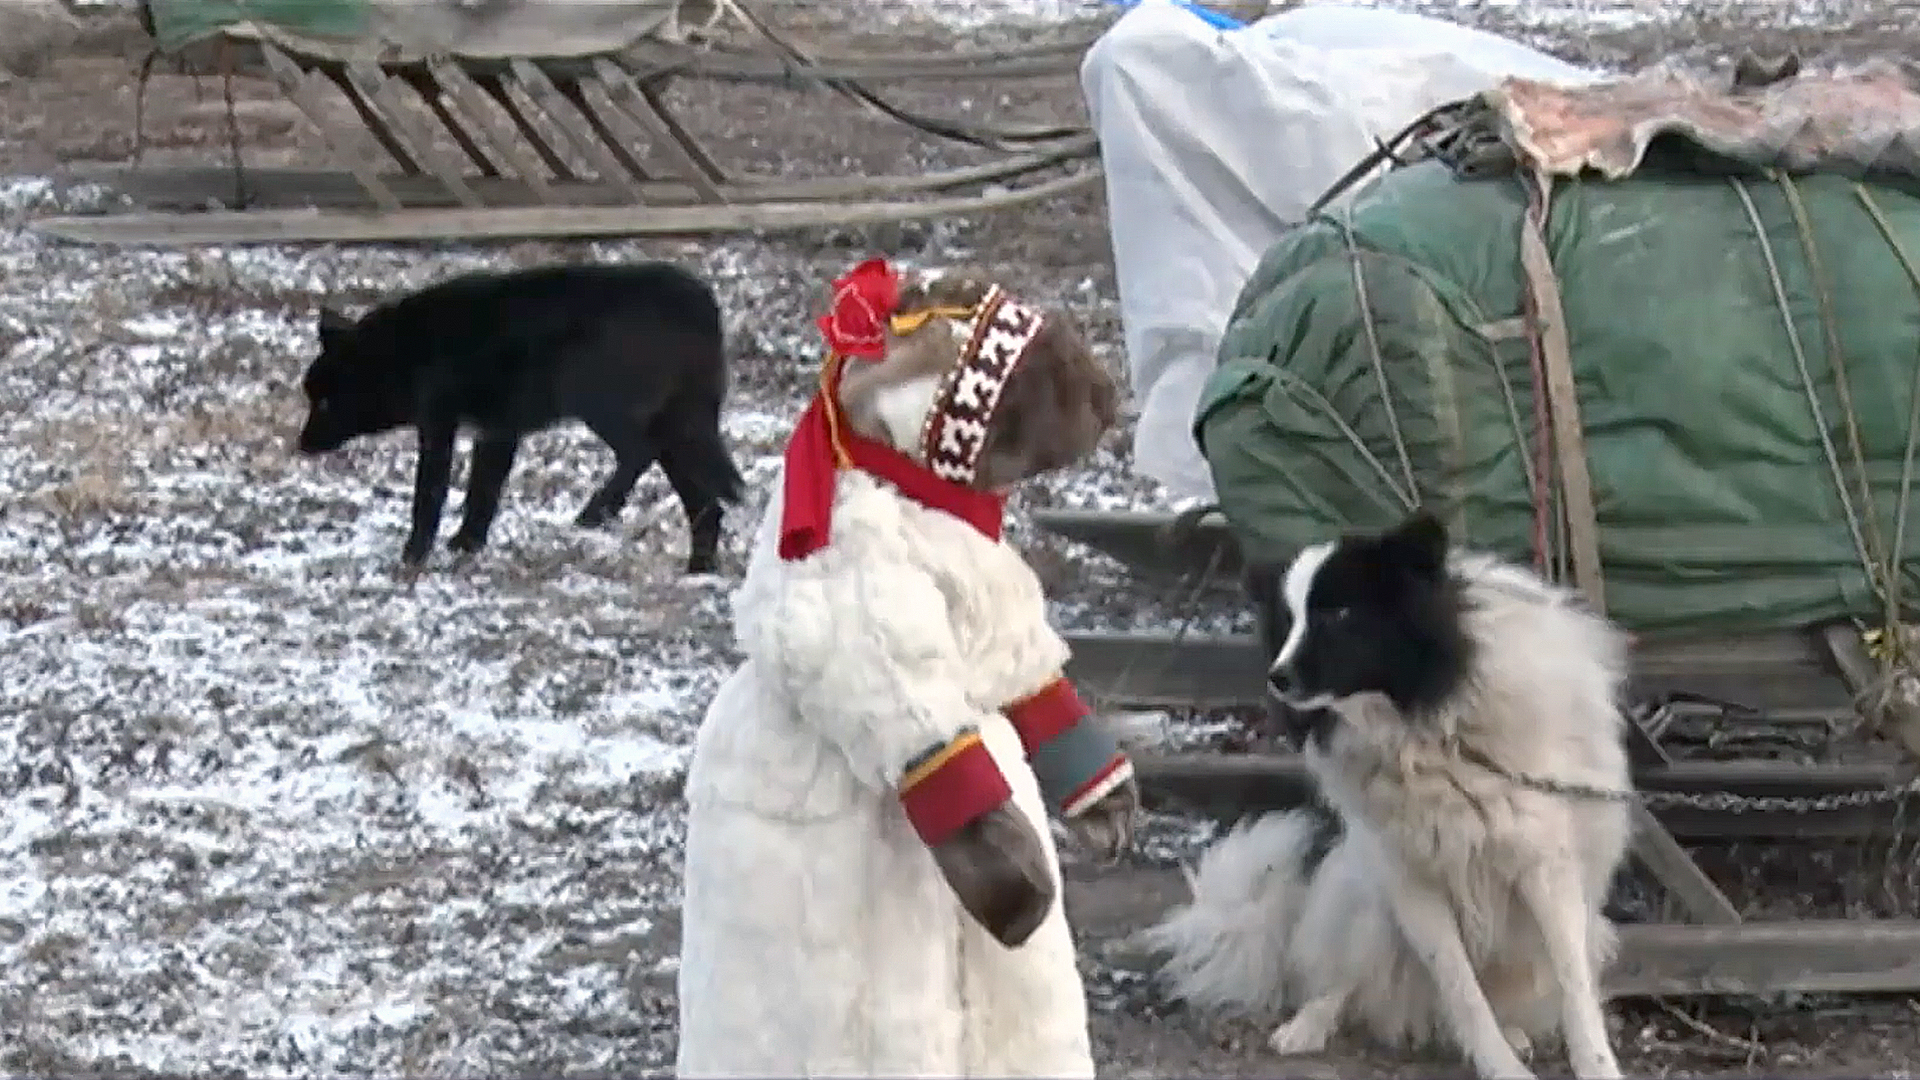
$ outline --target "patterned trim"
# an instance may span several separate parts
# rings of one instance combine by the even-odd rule
[[[1061,676],[1033,695],[1005,707],[1002,711],[1016,729],[1045,800],[1064,817],[1074,817],[1132,775],[1132,768],[1114,733],[1092,713],[1070,681]]]
[[[905,772],[899,785],[902,790],[909,790],[921,784],[954,759],[984,742],[977,730],[968,729],[948,743],[933,750],[921,758]]]
[[[1070,819],[1079,815],[1089,809],[1107,795],[1120,787],[1135,775],[1130,759],[1122,755],[1115,755],[1103,770],[1064,803],[1061,808],[1062,817]]]
[[[1010,300],[999,286],[993,286],[982,300],[966,346],[956,366],[944,378],[922,432],[922,448],[930,470],[943,479],[964,484],[973,483],[1004,388],[1042,328],[1045,321],[1040,311]]]
[[[969,727],[948,743],[934,748],[908,766],[899,784],[898,797],[909,821],[924,843],[931,847],[945,842],[962,828],[1011,799],[1012,790],[977,730]]]

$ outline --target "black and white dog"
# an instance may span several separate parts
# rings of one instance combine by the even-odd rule
[[[1630,840],[1630,811],[1623,802],[1548,794],[1518,779],[1537,776],[1615,791],[1631,785],[1619,701],[1627,665],[1625,636],[1573,595],[1512,564],[1450,548],[1444,525],[1419,512],[1385,534],[1353,535],[1306,549],[1270,584],[1263,614],[1280,643],[1269,675],[1277,696],[1303,722],[1304,758],[1326,805],[1264,816],[1218,839],[1189,876],[1193,899],[1144,936],[1170,955],[1166,970],[1177,993],[1194,1004],[1292,1012],[1270,1039],[1279,1053],[1314,1053],[1346,1022],[1392,1046],[1450,1041],[1484,1077],[1531,1076],[1523,1061],[1535,1041],[1561,1034],[1578,1078],[1618,1077],[1598,990],[1598,973],[1612,954],[1615,934],[1601,907]]]

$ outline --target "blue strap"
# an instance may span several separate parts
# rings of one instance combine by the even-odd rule
[[[1224,31],[1241,29],[1246,25],[1224,14],[1211,10],[1189,0],[1171,0],[1178,6],[1188,11],[1215,29]],[[1121,7],[1128,8],[1136,6],[1141,0],[1109,0]]]

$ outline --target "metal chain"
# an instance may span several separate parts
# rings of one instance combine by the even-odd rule
[[[1920,793],[1920,776],[1881,788],[1839,792],[1818,796],[1747,796],[1725,791],[1695,793],[1611,789],[1514,772],[1481,755],[1456,747],[1469,761],[1513,783],[1545,794],[1598,801],[1625,803],[1637,801],[1651,808],[1676,807],[1723,813],[1774,812],[1800,814],[1813,814],[1897,802]],[[1645,726],[1667,710],[1663,707],[1630,718],[1631,722]]]
[[[1487,766],[1507,780],[1543,793],[1591,800],[1617,802],[1639,801],[1651,807],[1683,807],[1707,811],[1732,813],[1767,812],[1810,814],[1896,802],[1920,793],[1920,777],[1884,788],[1832,793],[1820,796],[1746,796],[1724,791],[1699,793],[1621,790],[1603,788],[1517,773],[1494,766]]]

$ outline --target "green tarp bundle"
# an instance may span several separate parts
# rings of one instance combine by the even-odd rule
[[[689,27],[707,26],[717,19],[722,9],[710,0],[490,0],[482,5],[465,0],[148,0],[156,43],[169,52],[217,34],[256,35],[297,52],[330,59],[408,61],[440,55],[464,57],[578,56],[616,53],[650,37],[675,39]]]
[[[367,0],[148,0],[156,39],[162,49],[173,50],[243,22],[266,23],[304,37],[356,40],[368,35],[371,25]]]
[[[1830,174],[1791,180],[1805,207],[1818,274],[1782,183],[1763,178],[1641,173],[1622,181],[1558,181],[1546,230],[1563,301],[1594,488],[1609,613],[1634,631],[1728,633],[1784,628],[1879,610],[1851,519],[1880,554],[1893,550],[1920,358],[1920,294],[1895,248],[1920,261],[1920,197]],[[1410,466],[1416,498],[1445,507],[1464,541],[1531,562],[1536,503],[1529,482],[1537,416],[1518,244],[1527,195],[1519,179],[1457,180],[1444,164],[1429,162],[1392,171],[1342,209],[1297,228],[1268,252],[1242,291],[1194,423],[1225,513],[1250,556],[1276,559],[1345,528],[1387,525],[1404,513]],[[1920,567],[1920,521],[1902,530],[1904,578]],[[1856,419],[1874,510],[1861,500],[1848,412]],[[1838,331],[1838,357],[1828,350],[1828,326]],[[1843,405],[1837,365],[1852,395]]]

